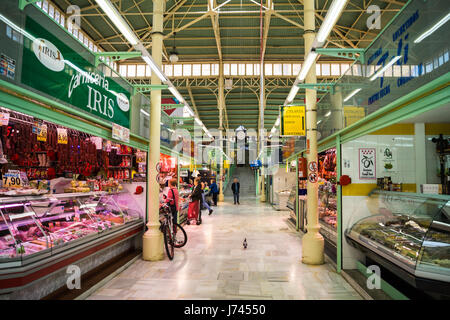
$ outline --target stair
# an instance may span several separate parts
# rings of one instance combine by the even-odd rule
[[[240,196],[256,196],[256,189],[254,171],[248,166],[243,167],[236,167],[232,175],[225,191],[225,196],[232,196],[232,192],[231,188],[234,178],[238,178],[240,183]]]

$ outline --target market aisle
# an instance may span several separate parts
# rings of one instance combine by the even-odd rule
[[[301,263],[301,235],[288,228],[286,221],[287,213],[277,211],[253,198],[242,198],[240,207],[233,205],[231,199],[226,199],[227,203],[215,208],[212,216],[203,215],[203,224],[187,226],[188,242],[184,248],[176,250],[174,261],[165,260],[157,262],[148,262],[140,260],[135,263],[93,294],[87,299],[361,299],[351,286],[327,264],[319,266],[309,266]],[[248,242],[248,248],[244,250],[242,244],[245,237]]]

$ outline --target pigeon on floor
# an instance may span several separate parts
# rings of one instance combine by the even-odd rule
[[[245,237],[243,244],[244,249],[248,248],[247,247],[247,241]]]

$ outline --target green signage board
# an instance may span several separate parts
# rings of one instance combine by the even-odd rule
[[[87,52],[79,53],[49,32],[31,18],[27,16],[25,28],[29,37],[24,37],[23,52],[23,60],[21,78],[22,83],[67,103],[74,107],[122,126],[128,128],[130,124],[130,93],[112,78],[107,77],[85,58]]]

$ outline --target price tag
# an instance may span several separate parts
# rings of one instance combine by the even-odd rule
[[[57,143],[60,144],[68,144],[68,140],[67,129],[61,128],[57,128],[57,133],[58,139]]]
[[[39,134],[37,136],[37,140],[40,141],[46,142],[47,140],[47,126],[48,125],[45,124],[41,125]]]
[[[3,187],[11,187],[20,188],[22,185],[21,175],[19,170],[9,170],[8,172],[3,175]]]

